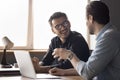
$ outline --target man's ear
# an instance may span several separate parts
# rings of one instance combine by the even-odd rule
[[[93,23],[93,17],[94,16],[90,15],[88,17],[89,22],[92,23]]]
[[[71,25],[70,21],[68,21],[69,23],[69,27],[71,27]]]

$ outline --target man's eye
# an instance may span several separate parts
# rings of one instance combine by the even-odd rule
[[[55,28],[58,29],[59,29],[59,26],[61,25],[56,25]]]

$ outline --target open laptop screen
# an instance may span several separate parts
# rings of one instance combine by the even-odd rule
[[[36,73],[31,59],[30,55],[28,51],[18,50],[16,51],[14,51],[14,53],[16,60],[18,64],[18,66],[20,70],[21,75],[26,77],[33,78],[38,78],[47,79],[45,78],[49,79],[47,78],[51,79],[49,78],[56,79],[54,78],[58,79],[61,78],[59,76],[55,76],[48,74],[37,74],[36,76]]]

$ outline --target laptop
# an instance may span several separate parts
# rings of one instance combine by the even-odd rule
[[[44,73],[39,73],[41,74],[36,73],[31,59],[30,53],[28,51],[20,50],[15,50],[14,53],[16,60],[18,64],[18,66],[20,70],[21,75],[25,77],[31,78],[35,78],[46,79],[60,79],[60,77],[58,76],[54,76],[50,74]]]

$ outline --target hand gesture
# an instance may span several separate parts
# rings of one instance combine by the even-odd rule
[[[64,48],[57,48],[53,50],[55,51],[51,54],[55,57],[53,58],[58,58],[58,60],[65,59],[69,58],[68,57],[71,53],[71,51]]]

